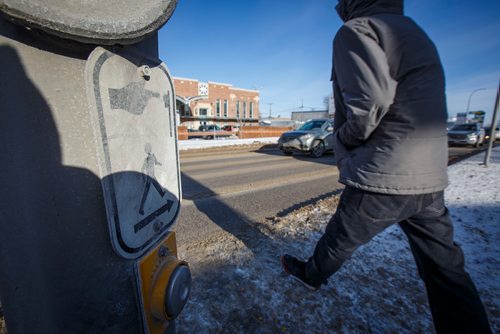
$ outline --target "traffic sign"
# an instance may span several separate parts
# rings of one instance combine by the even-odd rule
[[[86,65],[86,84],[90,105],[90,117],[95,134],[101,178],[112,245],[118,254],[126,258],[138,258],[166,235],[179,213],[181,193],[175,121],[175,94],[172,80],[165,65],[157,60],[146,61],[140,57],[120,55],[98,46],[90,55]]]

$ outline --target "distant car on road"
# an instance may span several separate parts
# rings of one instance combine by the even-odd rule
[[[333,141],[333,119],[313,119],[303,124],[299,129],[283,133],[278,140],[278,148],[286,155],[292,155],[294,151],[309,153],[316,158],[320,157],[326,152],[333,149],[332,147]]]
[[[488,127],[484,127],[485,135],[485,140],[486,142],[490,140],[491,136],[491,128],[489,125]],[[495,129],[495,136],[494,141],[499,141],[500,139],[500,126],[496,126]]]
[[[448,132],[448,144],[451,145],[457,144],[462,145],[472,145],[478,147],[484,143],[485,139],[485,132],[480,123],[468,123],[464,124],[457,124],[451,128]]]

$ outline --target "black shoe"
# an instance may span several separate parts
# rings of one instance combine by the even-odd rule
[[[316,291],[319,290],[322,284],[326,284],[328,282],[318,283],[314,282],[307,278],[305,270],[306,264],[305,262],[298,260],[298,259],[287,254],[280,257],[282,266],[285,272],[291,276],[291,277],[300,282],[309,289]]]

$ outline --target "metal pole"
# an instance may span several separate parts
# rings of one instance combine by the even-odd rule
[[[497,90],[497,92],[493,114],[491,126],[491,130],[490,139],[488,143],[488,147],[485,156],[484,163],[485,167],[488,167],[491,155],[493,144],[495,140],[495,133],[498,116],[499,110],[500,88],[500,81],[499,79],[499,84]]]

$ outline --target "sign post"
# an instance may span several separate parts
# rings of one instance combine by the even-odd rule
[[[29,1],[0,0],[0,139],[2,172],[0,178],[3,189],[0,200],[0,297],[9,333],[162,333],[175,331],[174,321],[187,301],[191,278],[188,265],[177,258],[175,236],[169,229],[174,224],[180,209],[181,190],[175,121],[175,93],[168,69],[158,58],[157,30],[167,21],[175,9],[176,1],[145,0],[137,1],[86,1],[84,6],[79,2],[37,0]]]

